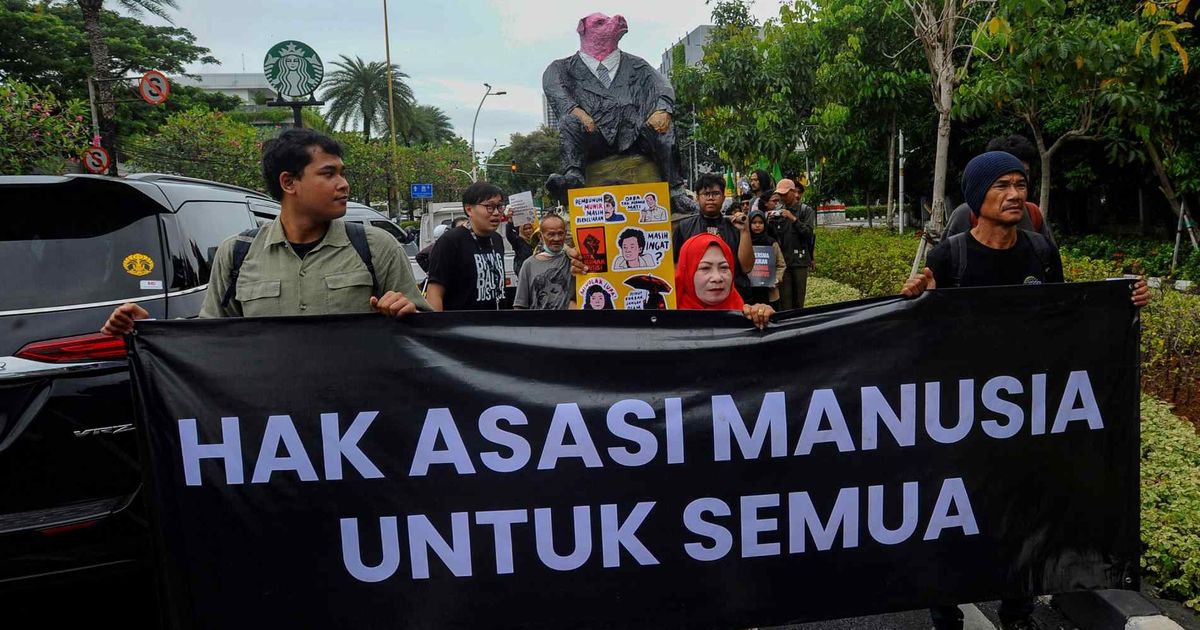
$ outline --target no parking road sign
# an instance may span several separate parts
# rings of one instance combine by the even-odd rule
[[[103,147],[95,146],[88,149],[83,156],[83,161],[85,166],[89,172],[97,174],[103,174],[109,169],[110,163],[110,155]]]
[[[170,83],[167,77],[161,72],[152,70],[144,74],[140,79],[138,83],[138,92],[142,99],[152,105],[159,105],[164,103],[168,99],[170,92]]]

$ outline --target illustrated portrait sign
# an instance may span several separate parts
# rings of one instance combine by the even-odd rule
[[[588,288],[600,285],[592,280],[602,279],[611,304],[602,307],[630,310],[675,308],[674,273],[669,205],[659,205],[660,201],[670,204],[666,183],[644,183],[577,189],[569,191],[570,223],[574,232],[574,238],[587,271],[575,300],[581,309],[591,309],[589,297],[599,305],[602,299],[597,288]]]

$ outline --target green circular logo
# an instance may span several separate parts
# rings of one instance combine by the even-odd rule
[[[270,48],[264,60],[264,74],[269,84],[283,97],[293,99],[306,97],[312,94],[322,82],[324,73],[321,59],[311,47],[299,41],[290,40],[279,43]]]

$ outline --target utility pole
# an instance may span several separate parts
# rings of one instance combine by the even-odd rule
[[[397,170],[396,165],[396,131],[395,126],[393,77],[390,53],[390,42],[388,20],[387,0],[383,0],[385,43],[385,50],[388,90],[389,139],[390,143],[388,180],[389,184],[388,199],[391,216],[399,216],[398,208],[393,203],[394,199],[397,203],[399,195],[395,180]]]

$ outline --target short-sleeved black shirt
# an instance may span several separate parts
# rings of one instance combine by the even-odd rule
[[[478,237],[465,226],[448,230],[434,245],[429,256],[428,280],[444,287],[443,310],[498,310],[504,297],[505,279],[503,238],[496,232],[487,237]]]
[[[1056,246],[1048,243],[1050,254],[1045,262],[1040,258],[1031,241],[1030,233],[1019,231],[1015,246],[1005,250],[992,249],[978,242],[969,231],[964,233],[965,241],[966,265],[962,278],[956,281],[958,270],[954,268],[951,249],[953,245],[950,239],[945,239],[927,256],[927,265],[933,274],[939,288],[959,287],[971,287],[1058,282],[1064,281],[1061,259]],[[1044,238],[1034,233],[1033,237]]]

